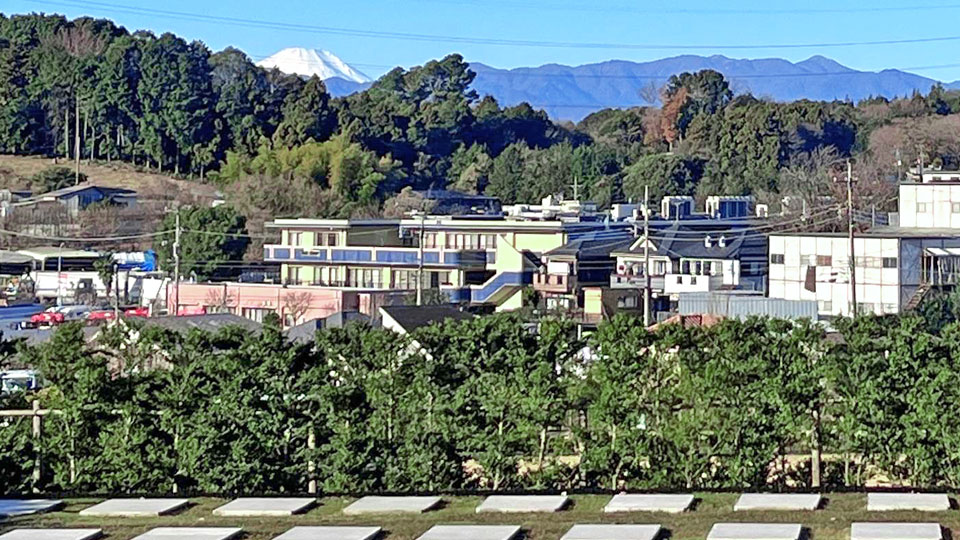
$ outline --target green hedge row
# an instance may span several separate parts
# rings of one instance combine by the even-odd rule
[[[30,490],[35,455],[42,459],[40,489],[51,491],[152,493],[305,492],[313,479],[323,493],[406,492],[488,489],[771,489],[812,484],[811,461],[788,466],[783,457],[820,451],[835,457],[821,466],[824,486],[859,486],[878,472],[913,486],[960,485],[960,366],[960,328],[953,324],[935,328],[923,317],[870,317],[836,322],[840,335],[828,338],[818,325],[775,320],[726,321],[709,328],[668,325],[649,333],[636,318],[616,317],[583,341],[576,338],[573,325],[561,319],[541,318],[534,332],[519,316],[506,314],[428,327],[409,338],[359,325],[319,332],[313,344],[289,344],[272,321],[259,336],[229,328],[215,335],[196,332],[183,335],[154,328],[109,331],[94,345],[85,344],[80,327],[63,326],[48,344],[19,350],[17,361],[39,366],[52,384],[40,393],[43,406],[63,411],[45,418],[41,445],[33,448],[28,418],[11,420],[0,427],[0,485],[10,493]]]

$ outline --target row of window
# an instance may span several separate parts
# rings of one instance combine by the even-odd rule
[[[445,248],[450,249],[479,250],[491,250],[496,248],[497,234],[477,234],[447,233],[445,239]],[[424,247],[427,249],[434,249],[439,247],[438,240],[438,233],[434,232],[424,233]]]
[[[916,205],[916,212],[922,214],[931,213],[933,208],[933,203],[927,202],[918,202]],[[951,212],[954,214],[960,214],[960,202],[952,202],[951,205]]]
[[[337,233],[303,232],[298,232],[292,231],[288,233],[288,245],[295,246],[338,246],[338,237]]]
[[[868,268],[897,268],[897,257],[883,257],[859,256],[855,258],[855,263],[857,267]],[[834,266],[832,256],[816,255],[801,257],[800,265],[830,267]],[[770,264],[779,265],[785,264],[785,254],[770,253]]]
[[[706,275],[715,276],[722,275],[722,263],[718,261],[682,261],[680,267],[680,274],[685,274]],[[666,261],[651,261],[654,268],[654,275],[660,276],[668,273],[669,263]],[[643,264],[639,263],[627,266],[627,275],[643,276]]]

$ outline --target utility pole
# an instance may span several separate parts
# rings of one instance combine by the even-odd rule
[[[114,292],[114,321],[119,321],[119,265],[114,261],[113,268],[114,270],[113,275],[114,286],[113,284]]]
[[[80,137],[80,126],[79,103],[79,96],[75,94],[75,185],[80,184],[80,148],[81,144]]]
[[[902,182],[902,160],[901,151],[899,147],[895,149],[895,154],[897,169],[897,181],[898,183]]]
[[[644,326],[649,328],[651,316],[651,281],[650,270],[649,247],[649,211],[648,207],[649,197],[649,187],[644,185],[644,203],[643,207],[644,217],[644,276],[645,280],[643,308],[644,306]]]
[[[918,145],[917,150],[918,148],[918,155],[917,159],[918,167],[918,174],[919,178],[918,182],[923,183],[924,163],[924,159],[923,150],[922,146]]]
[[[854,221],[853,212],[852,189],[853,180],[851,163],[849,159],[846,161],[847,169],[846,177],[847,191],[848,229],[849,243],[850,283],[850,294],[851,302],[850,309],[852,317],[856,317],[858,313],[858,309],[856,293],[856,278],[855,274],[856,270],[854,239]]]
[[[175,240],[173,245],[174,269],[175,301],[174,312],[174,316],[177,316],[179,312],[179,303],[180,297],[179,293],[180,277],[180,252],[181,230],[179,206],[176,207],[175,222]]]
[[[424,236],[425,212],[421,211],[418,212],[420,220],[418,247],[418,264],[417,277],[416,300],[416,306],[422,306],[423,284],[424,254]]]

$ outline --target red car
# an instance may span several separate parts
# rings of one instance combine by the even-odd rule
[[[96,322],[113,320],[117,317],[113,310],[94,310],[89,313],[87,317],[87,322]]]
[[[134,308],[129,308],[124,311],[124,316],[133,317],[149,317],[149,308],[145,307],[138,307]]]
[[[64,323],[65,317],[63,313],[52,311],[46,311],[44,312],[35,314],[31,316],[30,321],[32,324],[41,325],[56,325]]]

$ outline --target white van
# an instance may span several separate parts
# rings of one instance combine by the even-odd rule
[[[41,380],[39,372],[35,370],[22,369],[20,370],[10,370],[0,371],[0,393],[9,394],[22,391],[35,390],[39,389],[41,385],[40,380]]]

